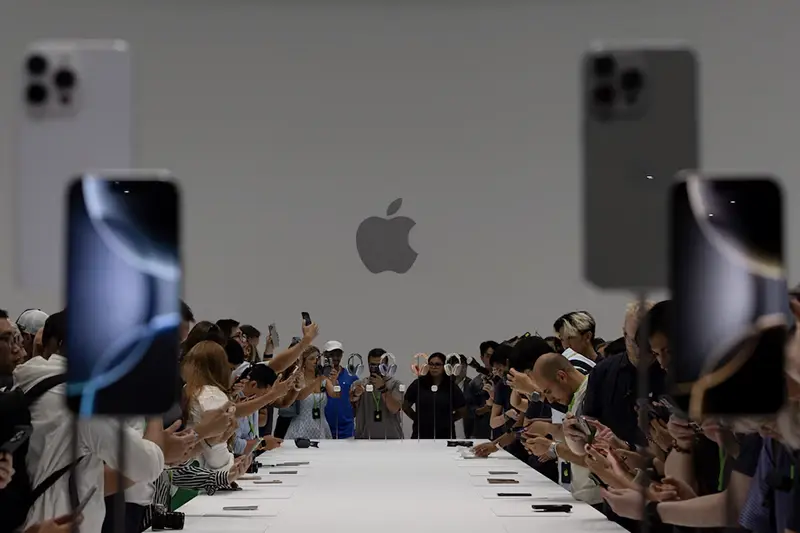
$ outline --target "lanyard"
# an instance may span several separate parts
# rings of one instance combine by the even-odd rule
[[[381,395],[379,394],[376,399],[374,392],[371,393],[374,402],[375,404],[375,410],[378,411],[380,410],[381,402]]]
[[[254,437],[258,435],[257,434],[253,423],[252,414],[248,419],[249,428],[250,432],[250,436]]]
[[[727,457],[726,451],[721,447],[719,449],[719,464],[718,487],[718,491],[720,492],[724,490],[725,469]]]
[[[321,393],[315,393],[313,394],[314,398],[313,401],[314,409],[319,409],[321,405],[322,402]]]

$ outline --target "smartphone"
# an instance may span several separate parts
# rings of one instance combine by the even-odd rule
[[[490,484],[518,484],[519,482],[518,480],[512,479],[490,478],[487,478],[487,482]]]
[[[67,197],[67,273],[66,350],[70,355],[67,370],[67,402],[70,408],[81,416],[104,415],[152,415],[164,413],[178,401],[178,359],[182,275],[180,245],[179,190],[167,171],[99,171],[79,177],[70,186]]]
[[[11,455],[23,444],[28,440],[32,432],[32,426],[28,425],[22,425],[14,427],[10,438],[0,445],[0,453],[6,453]]]
[[[488,471],[489,475],[518,475],[518,472],[512,471]]]
[[[668,197],[676,172],[700,167],[698,65],[694,50],[681,46],[620,47],[598,44],[584,55],[581,97],[582,102],[583,200],[583,268],[586,279],[598,287],[608,289],[658,289],[666,287],[668,280],[667,253]],[[627,257],[643,243],[647,243],[647,253],[637,254],[636,260],[621,266],[607,257]]]
[[[298,473],[299,472],[295,470],[293,471],[270,471],[269,474],[272,475],[294,475]]]
[[[312,322],[310,316],[308,312],[302,312],[302,317],[305,325],[307,326],[311,325]]]
[[[699,420],[708,415],[754,415],[776,413],[785,402],[784,349],[789,329],[795,322],[790,310],[784,254],[783,205],[781,190],[771,176],[715,176],[686,171],[683,183],[676,184],[671,193],[670,277],[674,321],[669,369],[673,400],[691,419]],[[759,390],[756,395],[742,393]]]
[[[281,467],[290,467],[305,466],[310,465],[310,462],[286,462],[284,463],[280,463],[276,466]]]
[[[530,497],[533,495],[530,493],[497,493],[498,498],[499,497]]]
[[[85,497],[81,500],[80,500],[79,504],[71,514],[76,517],[78,517],[81,515],[91,499],[97,491],[97,486],[91,488]]]
[[[268,329],[269,335],[272,340],[273,346],[275,348],[280,347],[280,340],[279,335],[277,331],[275,322],[268,325]]]
[[[71,177],[78,173],[97,168],[130,168],[134,166],[134,120],[132,59],[128,43],[118,40],[46,40],[35,42],[27,47],[19,67],[21,77],[17,102],[18,113],[16,139],[16,198],[14,204],[17,231],[16,266],[18,280],[27,289],[62,294],[65,248],[61,228],[64,223],[64,195]]]
[[[248,506],[227,506],[222,508],[223,511],[254,511],[258,510],[258,506],[256,505],[252,505]]]
[[[266,485],[278,484],[282,484],[284,482],[281,480],[267,480],[265,481],[256,481],[252,482],[255,484]]]
[[[572,505],[566,504],[535,504],[530,507],[535,511],[540,512],[562,512],[569,513],[572,509]]]
[[[291,342],[290,347],[292,347],[296,345],[302,341],[301,337],[294,336],[296,337],[293,337]]]

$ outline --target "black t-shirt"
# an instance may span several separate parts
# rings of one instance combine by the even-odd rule
[[[512,408],[510,401],[511,397],[511,389],[508,385],[501,381],[495,384],[494,391],[494,404],[497,405],[502,406],[503,413]],[[507,420],[505,424],[497,428],[492,428],[492,438],[495,439],[497,438],[514,424],[514,420]]]
[[[763,444],[763,438],[757,434],[748,434],[740,436],[739,443],[740,448],[739,455],[732,464],[733,470],[751,478],[755,476]]]
[[[793,482],[792,497],[793,504],[787,521],[786,529],[796,532],[800,532],[800,477],[798,474],[800,467],[800,453],[795,452],[794,459],[794,468],[790,470],[790,475]]]
[[[455,426],[452,412],[465,407],[463,392],[447,378],[439,385],[437,392],[432,392],[431,388],[432,382],[428,379],[419,380],[419,378],[410,384],[403,400],[412,405],[416,412],[417,420],[413,420],[412,438],[418,438],[429,439],[433,438],[448,439],[455,437]]]

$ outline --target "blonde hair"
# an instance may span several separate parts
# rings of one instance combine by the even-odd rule
[[[574,311],[561,316],[554,324],[559,328],[556,332],[560,335],[562,339],[578,336],[590,331],[594,335],[596,324],[595,320],[587,311]]]
[[[214,386],[227,394],[230,387],[231,371],[225,351],[219,344],[213,341],[200,341],[186,355],[182,361],[181,368],[186,385],[186,398],[190,405],[204,386]]]

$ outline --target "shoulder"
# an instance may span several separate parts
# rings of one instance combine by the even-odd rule
[[[585,375],[587,375],[596,367],[595,362],[579,354],[572,354],[568,359],[573,366],[579,371]]]

